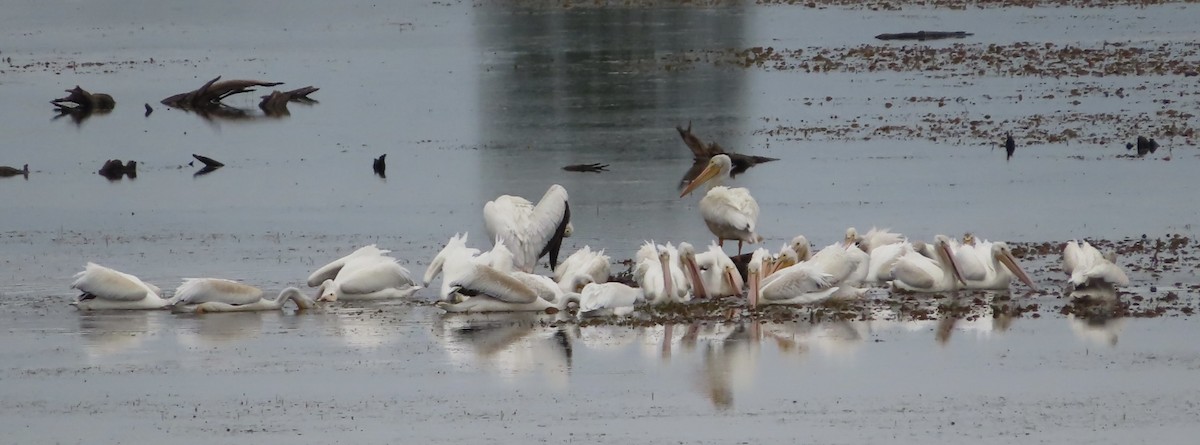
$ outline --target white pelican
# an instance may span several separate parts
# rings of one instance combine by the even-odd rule
[[[975,241],[973,237],[964,237],[970,244],[962,244],[956,248],[954,262],[959,268],[967,289],[994,290],[1008,290],[1010,282],[1014,277],[1036,291],[1037,287],[1019,265],[1007,244],[1003,242],[990,242],[986,240]]]
[[[468,260],[482,262],[479,258],[480,250],[466,247],[467,233],[460,234],[456,233],[439,252],[430,263],[423,277],[422,287],[429,287],[430,283],[439,275],[443,273],[445,263],[450,257],[459,260]],[[444,277],[440,291],[438,295],[439,299],[445,299],[452,295],[449,282],[453,281],[453,277]]]
[[[315,306],[315,302],[302,294],[298,288],[288,287],[282,291],[274,298],[262,298],[257,301],[246,304],[231,304],[219,301],[210,301],[198,304],[182,306],[177,306],[177,310],[185,312],[192,312],[197,314],[217,312],[240,312],[280,310],[289,299],[296,304],[298,310],[309,309]]]
[[[605,255],[604,250],[593,251],[589,246],[585,246],[573,253],[560,264],[554,271],[554,279],[564,291],[579,291],[575,289],[571,289],[573,277],[581,275],[586,276],[594,283],[606,283],[611,273],[611,260],[609,256]]]
[[[374,257],[353,258],[339,271],[334,279],[325,279],[318,288],[316,301],[359,300],[369,300],[403,298],[407,298],[423,287],[413,281],[407,269],[397,263],[395,259],[386,256]]]
[[[698,274],[699,282],[693,285],[693,293],[698,297],[718,297],[741,296],[744,282],[735,264],[729,256],[714,242],[705,253],[694,254],[691,246],[685,243],[681,243],[680,250],[687,272]],[[692,277],[694,282],[697,277]]]
[[[579,307],[578,318],[599,317],[613,315],[624,316],[633,312],[635,305],[645,301],[645,296],[642,289],[634,288],[619,282],[608,282],[604,283],[588,283],[583,287],[579,297]]]
[[[855,228],[851,227],[846,230],[844,243],[848,246],[857,243],[865,252],[870,253],[878,247],[905,242],[905,238],[899,233],[891,232],[889,228],[880,229],[873,227],[864,235],[859,235]]]
[[[950,249],[951,240],[944,235],[937,235],[932,250],[936,259],[932,259],[921,254],[916,250],[908,251],[898,259],[892,269],[893,286],[900,289],[918,292],[942,292],[958,290],[964,281],[960,272],[953,259],[953,254]]]
[[[259,288],[231,280],[216,278],[186,278],[175,292],[173,310],[177,312],[235,312],[279,310],[288,299],[294,301],[298,309],[312,308],[316,304],[310,299],[300,294],[298,289],[290,286],[273,299],[263,297],[263,291]]]
[[[718,245],[723,247],[723,240],[738,240],[738,252],[740,256],[743,243],[760,243],[763,238],[755,232],[760,207],[746,188],[731,188],[719,185],[729,174],[731,167],[730,157],[722,154],[711,157],[707,167],[681,192],[681,199],[706,181],[713,181],[713,185],[699,203],[701,215],[711,232],[717,236]]]
[[[682,303],[690,300],[692,296],[689,292],[687,275],[684,271],[676,249],[671,245],[656,245],[652,242],[646,242],[639,250],[635,256],[636,264],[634,271],[635,280],[645,293],[645,298],[650,304],[655,305],[677,302]]]
[[[1062,251],[1063,265],[1063,270],[1069,277],[1068,283],[1075,288],[1086,287],[1092,285],[1128,286],[1130,282],[1126,274],[1116,263],[1115,252],[1108,255],[1103,254],[1086,241],[1079,243],[1073,240],[1067,243]]]
[[[755,309],[758,305],[779,304],[802,304],[826,300],[837,289],[829,284],[829,275],[813,269],[802,263],[782,269],[770,276],[775,279],[764,285],[763,269],[764,261],[769,254],[766,249],[759,249],[754,252],[750,261],[747,265],[748,298],[750,307]]]
[[[77,273],[71,287],[79,290],[83,293],[70,304],[81,310],[123,310],[164,309],[173,304],[173,300],[162,298],[162,291],[157,287],[146,283],[135,276],[89,262],[83,271]]]
[[[358,249],[347,255],[323,266],[315,271],[308,277],[307,284],[310,287],[318,287],[327,280],[334,279],[342,268],[351,261],[360,258],[385,257],[389,250],[380,249],[374,244],[372,244]]]
[[[764,277],[761,263],[759,267],[759,304],[801,304],[814,303],[832,299],[838,300],[855,299],[861,297],[866,291],[858,288],[865,273],[866,253],[853,246],[838,243],[828,246],[820,251],[809,260],[780,269]],[[757,261],[753,257],[751,262]]]
[[[524,198],[508,195],[503,195],[485,204],[483,211],[486,228],[492,239],[504,241],[514,253],[514,263],[517,269],[524,272],[532,272],[538,259],[549,254],[551,270],[556,269],[562,238],[570,235],[570,212],[567,192],[561,185],[555,184],[550,187],[536,206]]]
[[[448,295],[459,294],[469,297],[461,302],[453,303],[445,295],[436,305],[448,312],[500,312],[523,311],[545,311],[550,309],[565,310],[570,302],[578,303],[578,294],[564,294],[559,297],[542,297],[541,292],[562,292],[553,281],[548,279],[548,288],[544,290],[530,285],[508,272],[472,260],[468,251],[459,249],[448,252],[443,264],[445,284],[449,286]],[[559,300],[553,303],[547,298]]]

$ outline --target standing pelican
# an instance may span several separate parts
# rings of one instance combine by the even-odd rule
[[[82,271],[75,275],[71,288],[80,290],[82,294],[70,304],[81,310],[129,310],[162,309],[170,306],[174,301],[161,297],[162,291],[157,287],[146,283],[135,276],[89,262]]]
[[[721,154],[712,157],[707,166],[682,192],[680,196],[682,198],[707,181],[713,181],[713,185],[699,203],[701,214],[710,231],[717,236],[719,246],[723,246],[723,240],[738,240],[738,254],[741,254],[743,243],[760,243],[763,238],[755,232],[759,209],[758,204],[746,188],[731,188],[719,185],[723,178],[727,177],[731,168],[731,161],[728,155]]]
[[[1077,243],[1073,240],[1066,244],[1062,252],[1063,264],[1063,270],[1069,277],[1068,284],[1074,288],[1079,288],[1097,285],[1120,286],[1128,286],[1130,282],[1125,272],[1116,263],[1115,253],[1103,254],[1089,243],[1085,241]]]
[[[921,254],[915,250],[907,252],[897,259],[892,269],[893,286],[900,289],[918,292],[942,292],[959,290],[961,283],[966,284],[954,260],[951,250],[951,240],[946,235],[937,235],[934,242],[933,253],[936,259],[932,259]]]
[[[483,210],[485,225],[489,234],[493,240],[502,240],[513,250],[515,268],[525,272],[532,272],[538,259],[548,254],[550,258],[550,266],[552,270],[557,267],[559,251],[564,237],[570,236],[570,211],[568,203],[568,193],[561,185],[555,184],[550,187],[536,206],[524,198],[508,195],[503,195],[486,203]]]

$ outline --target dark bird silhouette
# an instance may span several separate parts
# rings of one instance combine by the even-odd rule
[[[730,177],[735,177],[757,164],[779,160],[775,158],[753,155],[746,155],[726,150],[715,142],[708,144],[703,143],[691,130],[692,126],[690,121],[687,128],[676,126],[677,131],[683,141],[694,154],[694,163],[681,181],[679,187],[683,188],[703,170],[709,160],[715,155],[722,154],[729,156],[732,163],[732,168],[730,172]]]
[[[1007,155],[1006,160],[1010,160],[1013,155],[1015,151],[1016,146],[1015,141],[1010,132],[1006,134],[1005,146]]]
[[[382,154],[379,158],[374,159],[372,168],[375,174],[382,178],[386,178],[386,154]]]
[[[1160,145],[1153,139],[1148,139],[1143,136],[1137,136],[1136,142],[1137,156],[1142,157],[1150,153],[1154,153]],[[1127,144],[1127,150],[1133,148],[1131,144]]]
[[[98,174],[110,180],[118,180],[125,176],[135,180],[137,176],[136,166],[137,168],[137,161],[131,160],[124,164],[119,159],[113,159],[105,162]]]
[[[10,177],[20,175],[22,175],[28,178],[29,170],[28,164],[24,164],[23,169],[17,169],[13,167],[7,166],[0,166],[0,177]]]

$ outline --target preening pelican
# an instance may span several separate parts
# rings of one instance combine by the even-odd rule
[[[334,279],[327,279],[318,287],[317,301],[357,300],[369,300],[403,298],[409,297],[422,287],[414,282],[407,269],[397,263],[395,259],[386,256],[374,257],[368,256],[352,259],[339,271]]]
[[[550,266],[553,271],[557,266],[559,252],[563,238],[570,235],[570,211],[567,192],[561,185],[555,184],[550,187],[536,206],[524,198],[508,195],[504,195],[486,203],[483,210],[485,223],[488,232],[493,240],[502,240],[514,252],[514,264],[517,269],[524,272],[533,272],[537,260],[548,254],[550,258]]]
[[[586,245],[573,253],[554,270],[554,279],[564,291],[579,291],[571,288],[574,277],[582,275],[588,277],[592,283],[606,283],[611,273],[611,260],[609,256],[605,255],[604,250],[594,251]]]
[[[544,282],[525,280],[533,274],[503,271],[486,264],[481,264],[470,257],[470,252],[464,249],[448,251],[442,265],[444,276],[444,284],[449,287],[448,293],[436,305],[448,312],[498,312],[521,311],[542,311],[550,309],[565,310],[570,302],[578,303],[578,294],[563,293],[551,279],[544,277]],[[467,296],[465,300],[456,303],[448,296],[456,294]]]
[[[689,291],[687,274],[683,269],[677,250],[671,245],[656,245],[652,242],[646,242],[639,250],[635,256],[636,264],[634,271],[635,280],[645,293],[645,299],[652,305],[664,304],[674,302],[682,303],[690,300],[692,296]]]
[[[334,279],[342,268],[348,263],[353,260],[362,258],[385,257],[391,251],[380,249],[374,244],[360,248],[349,254],[325,265],[315,271],[308,277],[307,284],[310,287],[318,287],[327,280]]]
[[[755,244],[762,241],[762,237],[755,232],[759,210],[758,204],[746,188],[729,188],[718,184],[730,173],[731,161],[728,155],[713,155],[706,168],[683,190],[680,196],[682,198],[707,181],[713,181],[713,185],[699,203],[701,214],[710,231],[717,236],[719,246],[723,246],[723,240],[738,240],[738,252],[740,256],[743,243]]]
[[[706,252],[698,254],[684,253],[692,251],[692,247],[688,245],[684,249],[685,243],[681,243],[680,250],[687,271],[695,270],[699,277],[699,285],[693,284],[693,293],[698,297],[718,297],[741,296],[744,282],[731,258],[714,242]],[[704,295],[700,295],[702,291]]]
[[[1008,290],[1011,280],[1015,277],[1035,291],[1037,287],[1019,265],[1007,244],[1003,242],[992,242],[964,237],[969,244],[964,243],[956,248],[954,261],[959,268],[967,289],[996,290]]]
[[[296,304],[298,310],[309,309],[315,306],[315,302],[302,294],[298,288],[290,287],[280,292],[278,296],[272,299],[262,298],[252,303],[235,305],[218,301],[211,301],[193,305],[177,306],[178,310],[186,312],[192,312],[197,314],[219,312],[240,312],[280,310],[289,299]]]
[[[585,285],[580,293],[578,318],[607,316],[611,315],[624,316],[633,312],[635,305],[645,301],[645,296],[642,289],[634,288],[619,282],[608,282],[604,283],[589,283]]]
[[[1125,272],[1115,263],[1116,259],[1115,253],[1105,255],[1086,241],[1077,243],[1073,240],[1067,243],[1062,251],[1063,265],[1063,270],[1069,277],[1068,283],[1075,288],[1085,287],[1095,285],[1128,286],[1130,282]]]
[[[71,287],[79,290],[83,293],[70,304],[81,310],[136,310],[168,308],[174,301],[162,298],[162,289],[144,282],[135,276],[89,262],[83,271],[77,273]]]
[[[896,288],[918,292],[942,292],[958,290],[965,281],[953,259],[953,254],[951,250],[951,241],[946,235],[936,235],[933,249],[935,260],[920,254],[918,250],[908,251],[898,259],[892,269],[893,284]]]
[[[176,312],[191,312],[195,313],[214,312],[239,312],[276,310],[281,309],[286,301],[290,300],[294,301],[298,309],[307,309],[316,305],[313,301],[301,294],[297,288],[290,287],[282,291],[274,298],[264,298],[262,289],[232,280],[216,278],[186,278],[176,290],[172,309]]]

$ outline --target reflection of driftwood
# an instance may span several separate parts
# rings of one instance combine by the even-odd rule
[[[119,159],[113,159],[106,162],[97,173],[110,180],[120,180],[124,175],[134,180],[137,176],[137,161],[131,160],[124,164]]]
[[[952,38],[964,38],[974,34],[962,31],[949,32],[929,31],[921,31],[917,32],[893,33],[880,34],[874,37],[881,40],[922,40],[920,41]]]
[[[253,80],[233,80],[219,81],[219,76],[207,82],[198,89],[168,97],[160,102],[165,105],[186,110],[206,110],[222,106],[221,101],[228,96],[253,91],[251,87],[260,86],[269,87],[279,85],[283,82],[268,82]]]
[[[574,172],[590,172],[599,173],[607,170],[608,164],[596,163],[590,164],[575,164],[566,166],[561,169]]]
[[[372,168],[375,174],[382,178],[386,178],[386,154],[382,154],[379,158],[374,159]]]
[[[726,150],[715,142],[705,144],[696,136],[691,131],[692,126],[690,121],[687,128],[675,126],[683,141],[693,153],[695,162],[682,179],[679,187],[683,188],[702,171],[711,157],[720,154],[728,155],[732,162],[731,177],[735,177],[755,165],[779,159],[753,155],[746,155]]]
[[[283,92],[276,90],[269,95],[261,96],[259,107],[266,115],[274,117],[291,115],[286,106],[290,102],[297,102],[309,104],[313,104],[317,102],[307,96],[320,89],[312,86],[305,87]]]

